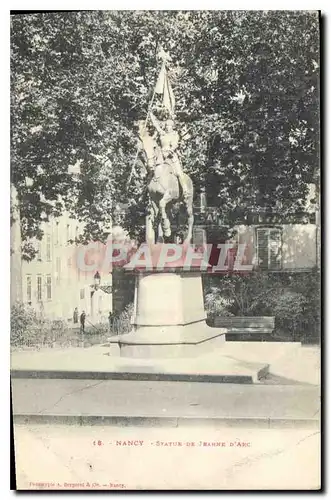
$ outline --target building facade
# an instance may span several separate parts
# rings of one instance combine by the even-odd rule
[[[37,256],[30,262],[22,261],[22,280],[23,302],[48,318],[53,319],[61,319],[72,321],[76,307],[79,315],[83,310],[92,323],[104,320],[112,309],[111,273],[101,277],[101,284],[95,285],[94,272],[85,271],[78,265],[77,252],[78,247],[74,242],[79,236],[83,230],[83,226],[74,219],[70,218],[65,212],[61,217],[52,220],[42,225],[44,235],[41,241],[31,241],[37,250]]]
[[[275,211],[266,211],[262,209],[245,214],[242,218],[242,223],[234,226],[232,230],[232,235],[230,239],[224,239],[224,230],[221,211],[218,207],[208,207],[205,199],[202,195],[200,206],[195,208],[195,220],[194,241],[199,244],[208,243],[215,245],[211,264],[216,266],[219,252],[216,248],[218,243],[228,243],[233,245],[233,251],[229,250],[227,259],[225,263],[231,269],[233,265],[238,245],[245,245],[245,251],[242,264],[253,264],[253,270],[262,270],[278,272],[306,272],[320,268],[320,220],[318,208],[316,201],[316,190],[315,185],[311,184],[305,210],[300,213],[289,214],[285,217]]]

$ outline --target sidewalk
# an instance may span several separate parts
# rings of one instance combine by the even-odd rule
[[[308,385],[295,386],[287,385],[237,384],[213,384],[182,382],[160,382],[117,380],[97,380],[12,379],[13,411],[15,422],[46,422],[85,425],[90,424],[159,426],[174,427],[205,423],[206,425],[251,426],[261,428],[288,427],[318,427],[320,399],[318,387]]]
[[[320,350],[318,346],[302,347],[299,343],[249,342],[227,342],[223,347],[209,354],[191,359],[144,359],[122,358],[117,355],[113,355],[108,344],[100,345],[87,348],[45,349],[38,351],[15,351],[11,353],[11,363],[12,377],[39,377],[78,378],[98,378],[98,373],[103,374],[103,378],[112,378],[112,374],[125,373],[147,373],[155,375],[187,374],[192,377],[198,373],[217,375],[221,370],[230,374],[249,374],[251,370],[257,366],[269,365],[269,373],[296,383],[320,384]]]

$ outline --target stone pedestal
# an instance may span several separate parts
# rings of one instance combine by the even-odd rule
[[[173,259],[161,268],[160,257],[165,250],[165,246],[154,246],[145,260],[139,260],[139,269],[136,260],[134,268],[136,273],[134,311],[132,322],[133,326],[132,331],[128,334],[110,338],[109,355],[114,367],[112,376],[125,380],[150,380],[193,381],[227,383],[256,383],[268,373],[268,363],[237,357],[236,352],[229,351],[229,343],[225,341],[226,328],[212,328],[207,326],[204,305],[201,269],[201,260],[188,267],[183,252],[181,257]]]
[[[182,327],[189,324],[205,321],[206,315],[204,308],[201,274],[197,272],[185,272],[180,270],[176,272],[142,272],[137,275],[136,295],[134,326],[139,327],[150,327],[154,326],[161,327],[166,326],[170,329],[180,326]]]
[[[206,317],[204,305],[201,272],[193,270],[186,271],[179,267],[162,271],[141,271],[136,275],[135,302],[132,333],[120,336],[116,341],[120,345],[120,356],[139,358],[158,358],[193,357],[207,352],[211,349],[224,343],[226,330],[221,328],[217,329],[208,327],[205,321]]]

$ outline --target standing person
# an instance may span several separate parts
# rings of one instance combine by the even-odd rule
[[[78,309],[79,308],[75,307],[73,315],[73,321],[75,324],[78,323]]]
[[[109,329],[111,333],[113,326],[113,316],[112,312],[109,312],[108,318],[109,324]]]
[[[81,333],[85,333],[85,323],[86,315],[84,310],[80,316]]]

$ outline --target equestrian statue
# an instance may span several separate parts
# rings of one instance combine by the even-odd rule
[[[166,60],[163,52],[161,56],[163,60],[161,70],[145,122],[139,122],[138,127],[139,143],[138,154],[142,155],[147,174],[147,189],[149,196],[149,204],[146,222],[146,238],[148,243],[171,242],[173,238],[168,212],[168,208],[175,203],[182,202],[186,210],[188,230],[183,242],[185,244],[190,244],[192,237],[194,219],[193,212],[193,184],[191,178],[183,171],[179,148],[184,136],[180,136],[175,127],[174,116],[174,97],[167,74],[166,65]],[[153,102],[155,94],[161,94],[161,103],[156,107],[166,118],[162,120],[156,117],[153,111]]]

